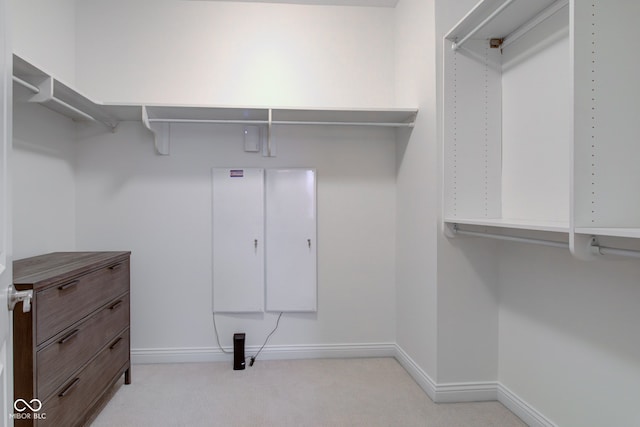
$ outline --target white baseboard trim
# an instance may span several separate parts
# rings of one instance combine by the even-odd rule
[[[469,383],[452,383],[438,384],[436,390],[436,397],[433,402],[442,403],[474,402],[485,401],[493,401],[497,400],[497,396],[498,382],[471,382]]]
[[[388,357],[394,357],[396,353],[396,345],[392,343],[370,343],[366,344],[343,344],[266,346],[259,355],[259,359],[266,360],[329,358]],[[199,347],[195,348],[144,348],[131,350],[132,364],[173,363],[196,363],[222,361],[229,361],[233,360],[233,355],[223,353],[218,347]],[[245,347],[245,354],[248,358],[259,350],[259,346]],[[224,349],[232,352],[231,348]]]
[[[396,351],[395,358],[400,364],[435,403],[436,399],[436,393],[437,385],[425,371],[416,364],[413,360],[400,346],[396,345]]]
[[[497,400],[515,414],[530,427],[557,427],[557,425],[551,421],[538,411],[519,397],[505,386],[499,383],[498,387]]]
[[[434,402],[439,403],[469,402],[476,401],[493,401],[497,400],[497,382],[452,383],[438,384],[423,370],[413,360],[401,347],[396,346],[396,358],[398,361]]]

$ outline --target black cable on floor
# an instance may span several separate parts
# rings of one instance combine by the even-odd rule
[[[249,366],[253,366],[254,363],[256,359],[260,353],[267,343],[269,339],[277,329],[281,318],[284,312],[280,312],[279,316],[278,316],[276,324],[274,328],[269,334],[266,338],[263,344],[258,351],[254,356],[252,356],[250,361]]]

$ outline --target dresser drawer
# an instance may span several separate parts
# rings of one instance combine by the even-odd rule
[[[38,426],[48,426],[57,427],[61,426],[70,427],[76,425],[84,419],[85,413],[90,405],[99,398],[129,360],[129,331],[127,330],[111,341],[85,369],[68,379],[48,400],[44,401],[40,414],[46,414],[46,419],[38,421]]]
[[[99,350],[109,342],[119,333],[129,325],[129,294],[125,294],[113,301],[86,320],[57,336],[53,342],[37,352],[37,376],[38,384],[37,397],[42,400],[47,398],[51,393],[57,389],[66,378],[83,365]]]
[[[98,308],[107,301],[111,300],[127,291],[129,287],[129,260],[125,260],[101,269],[63,281],[36,293],[34,307],[36,314],[36,341],[39,345]]]

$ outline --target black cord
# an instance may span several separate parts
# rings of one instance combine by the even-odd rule
[[[276,324],[274,328],[269,334],[266,338],[263,344],[258,351],[254,356],[252,356],[250,361],[249,366],[253,366],[254,363],[256,359],[260,353],[267,343],[269,339],[277,329],[281,318],[284,312],[280,312],[279,316],[278,316]]]
[[[213,314],[213,323],[215,334],[217,344],[221,351],[226,354],[232,354],[233,352],[225,350],[221,345],[219,339],[215,318],[215,311]]]

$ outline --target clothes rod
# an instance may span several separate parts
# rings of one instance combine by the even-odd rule
[[[457,224],[455,224],[453,230],[455,234],[465,235],[477,237],[485,237],[500,240],[513,242],[526,243],[532,243],[546,246],[562,248],[569,248],[569,243],[560,242],[548,240],[519,237],[496,234],[491,233],[462,230],[458,229]]]
[[[53,102],[63,107],[64,108],[68,109],[90,121],[99,121],[96,119],[92,116],[82,111],[77,108],[70,105],[65,102],[51,96],[48,100]],[[114,128],[110,124],[102,122],[102,123],[107,125],[111,128]]]
[[[40,93],[40,89],[36,86],[31,84],[20,78],[16,76],[13,76],[13,81],[28,89],[34,93],[35,94],[36,94]]]
[[[272,124],[277,125],[336,125],[359,126],[368,126],[391,127],[413,127],[415,123],[405,123],[383,122],[345,122],[323,121],[279,121],[277,120],[272,122]]]
[[[640,258],[640,251],[612,248],[595,245],[596,246],[592,246],[593,250],[598,254],[603,255],[612,255],[628,257],[636,258]]]
[[[211,119],[168,119],[150,118],[148,121],[151,123],[190,123],[213,124],[267,124],[270,123],[266,120],[233,120]]]
[[[497,16],[508,6],[516,0],[508,0],[504,3],[486,18],[477,26],[473,29],[465,36],[457,42],[453,42],[452,48],[455,52],[457,50],[467,41],[480,30],[483,28]]]

